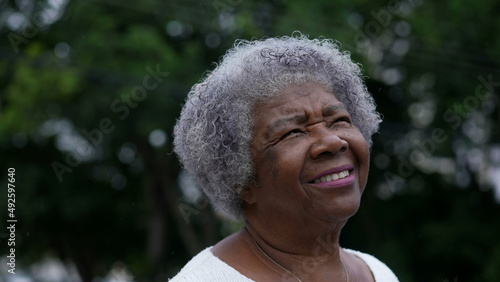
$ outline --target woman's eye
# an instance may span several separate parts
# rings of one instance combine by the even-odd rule
[[[292,136],[302,133],[302,131],[298,129],[294,129],[294,130],[289,131],[283,135],[281,139],[285,138],[289,136]]]
[[[340,122],[341,123],[346,123],[351,124],[351,121],[349,117],[342,117],[337,119],[332,123],[335,124]]]

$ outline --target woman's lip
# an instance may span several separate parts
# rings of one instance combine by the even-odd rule
[[[325,182],[315,183],[309,183],[312,185],[322,188],[340,188],[344,187],[349,186],[355,183],[356,180],[354,171],[348,171],[351,173],[347,177],[335,180]]]
[[[355,169],[354,168],[354,166],[349,164],[350,165],[345,165],[333,168],[323,172],[317,175],[311,179],[308,183],[313,183],[314,181],[315,180],[323,176],[328,175],[334,173],[338,173],[343,171],[348,170],[350,171],[350,174],[352,174],[351,170]]]

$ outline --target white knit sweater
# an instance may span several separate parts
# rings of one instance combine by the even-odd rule
[[[236,270],[212,254],[210,250],[213,247],[208,247],[190,260],[181,270],[178,274],[169,281],[174,282],[178,282],[185,281],[189,282],[210,281],[251,282],[252,280],[241,274]],[[368,254],[348,249],[343,249],[346,251],[356,256],[365,262],[371,270],[376,282],[398,282],[398,280],[394,273],[382,262],[376,258]]]

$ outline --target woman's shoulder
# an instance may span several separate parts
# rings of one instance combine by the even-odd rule
[[[176,276],[168,281],[174,282],[187,281],[191,282],[202,281],[236,281],[247,282],[252,281],[218,258],[211,252],[212,246],[202,251],[190,260],[181,270]]]
[[[369,268],[373,275],[376,282],[382,281],[387,282],[398,282],[399,280],[390,268],[384,263],[375,257],[369,254],[358,251],[343,248],[344,251],[353,255],[357,257],[363,261]]]

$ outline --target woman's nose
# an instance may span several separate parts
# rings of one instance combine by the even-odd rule
[[[324,155],[334,155],[340,152],[345,152],[349,146],[347,141],[339,137],[338,132],[328,128],[320,129],[315,135],[315,139],[310,149],[311,158],[315,159],[319,158]]]

